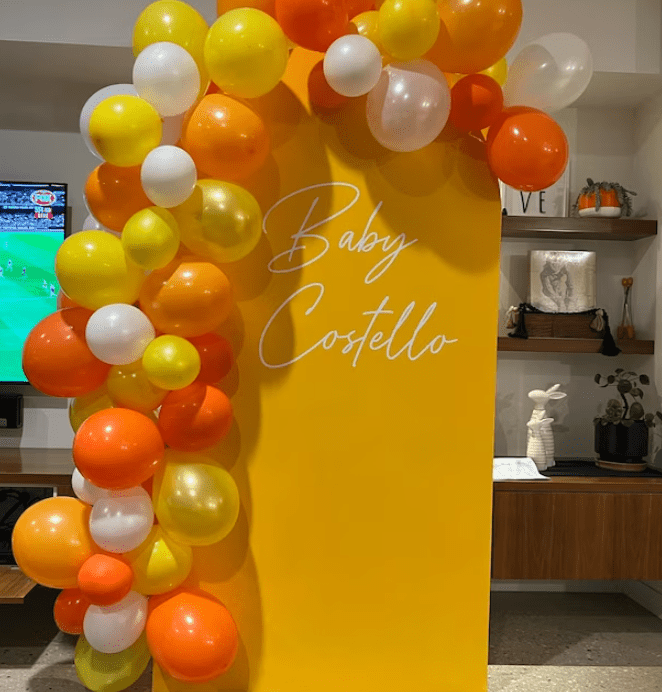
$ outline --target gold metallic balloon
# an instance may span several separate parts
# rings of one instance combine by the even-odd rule
[[[148,378],[142,365],[142,359],[130,364],[113,366],[110,370],[107,380],[107,390],[113,405],[138,411],[144,413],[152,412],[159,406],[169,391],[155,386]]]
[[[74,432],[77,432],[82,423],[93,414],[105,409],[111,408],[115,405],[109,395],[106,385],[101,387],[88,394],[82,395],[73,399],[69,407],[69,418],[71,426]]]
[[[204,546],[213,544],[223,539],[231,531],[237,520],[240,505],[238,489],[231,475],[212,460],[200,454],[183,453],[166,450],[166,463],[155,476],[153,498],[155,512],[161,527],[179,543],[194,546]]]
[[[200,256],[222,264],[237,261],[249,254],[259,242],[262,231],[262,214],[258,203],[251,193],[237,185],[212,179],[203,179],[198,182],[193,193],[185,203],[170,210],[179,223],[182,244]]]
[[[139,639],[129,647],[118,653],[109,654],[100,652],[92,648],[83,635],[79,638],[75,651],[74,658],[77,675],[84,685],[92,692],[121,692],[135,683],[146,669],[150,659],[150,655],[145,632]]]
[[[153,595],[165,593],[172,590],[181,585],[188,575],[192,566],[192,550],[190,546],[179,544],[158,525],[155,525],[148,537],[139,547],[123,556],[131,565],[134,575],[133,590],[145,595]]]

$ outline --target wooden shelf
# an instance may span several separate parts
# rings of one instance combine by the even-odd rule
[[[20,604],[24,602],[24,598],[37,584],[22,573],[18,567],[6,566],[4,565],[0,567],[0,604]]]
[[[611,240],[630,241],[657,235],[657,220],[619,218],[615,219],[599,218],[551,217],[502,216],[502,238],[506,240],[531,239],[546,239]]]
[[[559,353],[582,353],[597,354],[602,343],[602,339],[538,338],[523,339],[506,337],[498,337],[498,351],[503,352]],[[627,340],[617,343],[623,354],[635,354],[650,355],[654,353],[654,340]]]

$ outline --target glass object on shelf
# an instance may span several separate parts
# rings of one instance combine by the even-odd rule
[[[627,277],[622,279],[622,284],[624,291],[624,299],[621,323],[617,329],[617,337],[619,340],[628,339],[635,339],[635,330],[633,325],[631,305],[631,293],[633,282],[633,277]]]

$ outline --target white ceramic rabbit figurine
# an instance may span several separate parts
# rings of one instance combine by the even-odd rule
[[[539,434],[545,448],[546,465],[544,469],[555,465],[554,456],[554,445],[553,432],[551,426],[553,418],[547,418],[547,414],[545,408],[549,400],[556,400],[565,398],[568,394],[558,391],[561,384],[557,384],[546,390],[532,390],[528,395],[530,399],[534,402],[534,407],[530,421],[546,421],[539,429]],[[530,425],[527,433],[527,456],[532,457],[528,452],[528,446],[534,433]]]
[[[527,456],[534,461],[538,470],[546,470],[549,466],[549,459],[547,456],[544,441],[542,435],[542,431],[545,425],[549,426],[553,420],[552,418],[545,418],[541,420],[535,420],[531,419],[527,424],[528,430]]]

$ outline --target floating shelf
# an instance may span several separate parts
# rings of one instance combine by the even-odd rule
[[[597,354],[602,343],[601,339],[544,338],[534,338],[524,339],[505,337],[498,337],[498,351],[503,352],[561,353],[582,353]],[[617,344],[624,354],[635,354],[650,355],[654,353],[654,340],[625,340]]]
[[[531,239],[548,239],[609,240],[630,241],[655,236],[657,232],[657,220],[618,218],[614,219],[602,218],[549,217],[502,216],[502,238],[506,240]]]

